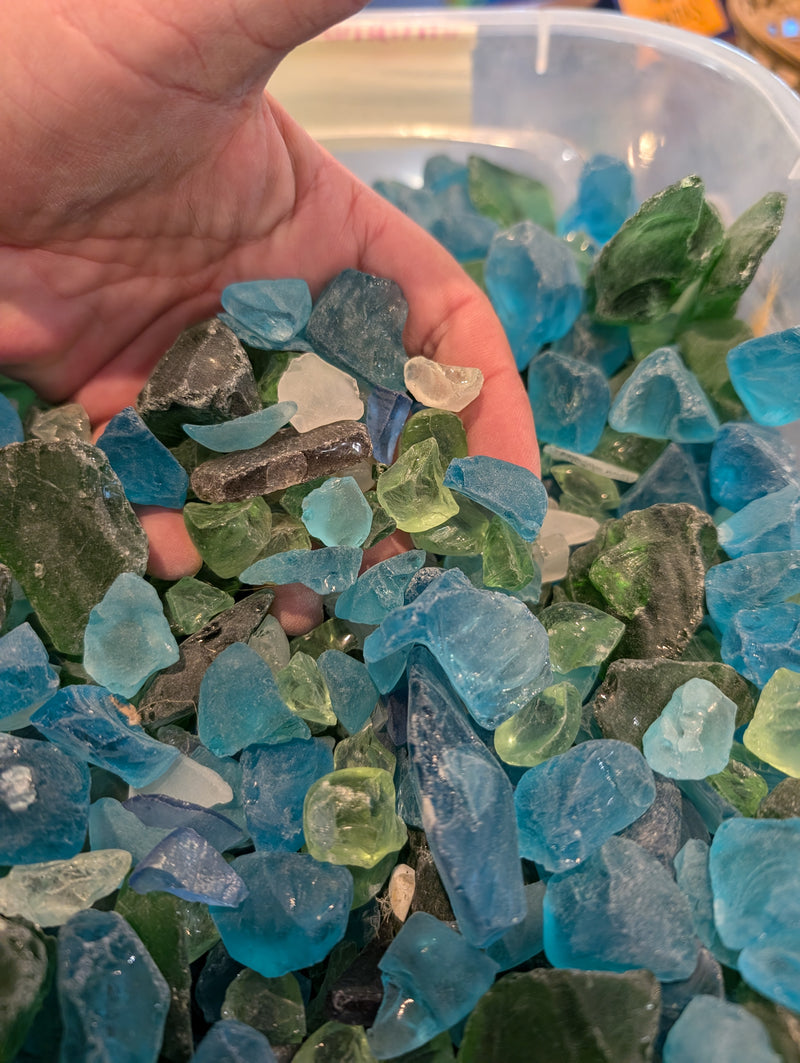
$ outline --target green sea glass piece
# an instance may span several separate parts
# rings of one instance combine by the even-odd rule
[[[794,778],[800,778],[800,673],[786,668],[778,668],[762,689],[753,718],[743,736],[744,746],[772,766]]]
[[[306,653],[300,651],[293,654],[288,664],[276,674],[276,681],[281,697],[292,711],[311,725],[312,730],[322,730],[336,723],[327,686],[314,657]]]
[[[451,491],[443,485],[444,471],[437,442],[433,437],[410,446],[377,480],[377,493],[379,502],[401,530],[413,533],[433,528],[445,521],[457,512],[459,507]]]
[[[609,517],[620,503],[620,495],[616,483],[609,477],[574,464],[568,465],[554,465],[550,472],[562,491],[559,503],[560,508],[594,518],[601,522]]]
[[[91,609],[99,602],[119,574],[129,571],[143,576],[148,560],[148,540],[102,450],[80,441],[48,443],[37,439],[0,448],[0,557],[18,581],[57,650],[77,657],[82,651],[84,631]]]
[[[564,602],[548,606],[538,616],[549,637],[551,664],[556,673],[567,673],[577,668],[602,664],[616,647],[625,630],[625,624],[609,614],[579,602]]]
[[[482,551],[482,570],[484,587],[497,588],[512,592],[517,591],[529,584],[536,574],[536,568],[531,552],[531,547],[508,522],[498,515],[493,515],[488,525]]]
[[[756,770],[732,758],[722,772],[707,776],[707,783],[726,801],[745,817],[754,817],[768,792],[767,782]]]
[[[305,1010],[299,984],[295,976],[289,973],[277,978],[267,978],[246,967],[234,979],[227,988],[221,1010],[221,1018],[238,1020],[254,1028],[266,1036],[272,1046],[280,1045],[299,1044],[306,1035]]]
[[[221,578],[228,578],[236,576],[263,555],[270,541],[272,522],[272,515],[269,507],[263,498],[255,498],[242,502],[218,503],[208,504],[190,501],[184,508],[184,522],[191,538],[206,565]]]
[[[499,757],[506,763],[523,767],[533,767],[556,755],[564,752],[572,746],[581,724],[582,705],[579,691],[569,682],[565,681],[547,687],[517,713],[499,725],[494,732],[494,748]]]
[[[530,220],[551,232],[555,232],[556,222],[554,206],[550,190],[541,182],[524,174],[512,171],[477,155],[471,155],[468,160],[468,187],[470,198],[478,211],[496,222],[503,228],[508,228],[519,221]]]
[[[396,523],[383,508],[380,504],[376,490],[369,490],[363,494],[372,511],[372,521],[368,535],[362,546],[365,550],[391,535],[396,529]]]
[[[55,953],[55,939],[44,934],[40,928],[21,918],[10,918],[0,915],[0,1062],[9,1063],[15,1059],[24,1042],[26,1033],[36,1018],[46,998],[53,976]]]
[[[329,650],[338,650],[345,653],[352,652],[359,644],[356,636],[348,625],[338,618],[334,617],[319,625],[306,634],[292,639],[290,646],[292,655],[300,650],[316,660],[325,652]]]
[[[232,607],[234,603],[233,597],[223,590],[193,577],[184,577],[169,586],[164,595],[166,611],[173,631],[178,637],[193,634],[219,613]]]
[[[373,727],[369,724],[355,734],[339,741],[334,750],[334,766],[336,770],[353,767],[381,768],[393,775],[397,758],[389,749],[380,742]]]
[[[299,518],[273,511],[271,533],[267,546],[263,552],[263,556],[268,556],[289,551],[311,548],[311,539],[307,529]]]
[[[390,852],[372,868],[365,868],[352,865],[347,866],[353,878],[353,900],[350,908],[354,910],[366,904],[381,892],[397,862],[398,856],[397,852]]]
[[[466,434],[461,418],[454,412],[444,410],[422,409],[411,415],[405,423],[400,437],[398,453],[402,454],[412,446],[429,438],[434,438],[439,448],[440,461],[445,469],[452,459],[467,457],[468,453]]]
[[[329,1021],[315,1031],[302,1045],[294,1058],[293,1063],[375,1063],[375,1058],[369,1048],[365,1032],[363,1026],[353,1026],[334,1021]]]
[[[490,514],[481,506],[463,496],[458,499],[459,508],[457,512],[440,524],[432,528],[414,533],[412,539],[416,548],[443,556],[474,556],[480,554],[484,549],[486,534],[488,530]]]
[[[694,321],[678,335],[676,341],[687,368],[693,372],[711,402],[717,416],[723,421],[746,419],[746,410],[731,382],[726,357],[729,349],[752,338],[752,330],[746,323],[737,319],[712,319]]]

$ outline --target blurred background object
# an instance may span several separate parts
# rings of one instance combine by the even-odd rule
[[[795,0],[728,0],[728,10],[735,33],[735,43],[781,77],[796,90],[800,90],[800,4]]]

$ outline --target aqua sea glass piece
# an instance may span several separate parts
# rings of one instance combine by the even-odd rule
[[[678,688],[653,724],[643,734],[643,752],[648,763],[654,771],[673,779],[701,779],[724,770],[728,762],[734,735],[737,705],[713,684],[701,678],[693,678]]]
[[[297,412],[297,403],[286,401],[277,403],[258,411],[231,420],[209,425],[205,424],[196,425],[185,423],[182,427],[187,436],[211,451],[223,453],[248,450],[258,446],[270,439],[278,430],[286,425]]]
[[[695,935],[689,903],[663,865],[635,843],[624,838],[612,837],[576,869],[554,876],[548,881],[544,903],[544,944],[546,957],[554,967],[594,970],[620,971],[646,967],[663,983],[688,979],[696,966],[699,943]]]
[[[753,1063],[779,1063],[780,1057],[773,1049],[766,1029],[756,1016],[741,1005],[707,995],[699,995],[692,998],[668,1033],[663,1046],[663,1063],[684,1063],[690,1059],[695,1063],[717,1063],[727,1059],[744,1058]]]
[[[547,493],[540,479],[526,468],[500,459],[477,455],[469,457],[453,459],[448,466],[444,478],[444,485],[478,503],[506,520],[524,540],[533,541],[539,533],[547,508]]]
[[[506,775],[471,728],[444,676],[427,651],[415,648],[409,662],[409,701],[408,744],[426,835],[438,869],[463,935],[474,945],[484,948],[524,919],[526,910],[514,820],[513,791]]]
[[[162,794],[137,794],[125,801],[123,808],[134,813],[143,825],[169,832],[179,828],[190,828],[200,835],[214,848],[221,852],[239,845],[243,839],[243,831],[237,824],[217,810]]]
[[[591,453],[599,442],[608,418],[611,399],[608,382],[603,372],[586,361],[548,350],[535,356],[528,367],[528,394],[533,412],[539,438],[555,445],[584,454]]]
[[[40,732],[66,752],[112,772],[134,787],[145,785],[160,777],[178,757],[178,751],[149,736],[138,723],[131,722],[135,717],[135,707],[122,702],[105,688],[86,684],[63,687],[35,713],[32,723]]]
[[[335,604],[335,615],[342,619],[363,624],[378,624],[394,609],[404,604],[405,591],[414,574],[420,570],[425,562],[425,553],[421,549],[400,554],[380,562],[366,570],[353,584],[340,595]]]
[[[78,912],[87,909],[120,886],[131,864],[131,853],[118,849],[79,853],[67,860],[50,861],[13,867],[0,882],[0,911],[7,915],[20,916],[43,927],[60,926]]]
[[[523,767],[531,767],[567,750],[572,746],[581,724],[581,696],[571,682],[560,682],[544,689],[516,714],[499,725],[494,732],[494,747],[497,754],[505,763]]]
[[[232,320],[231,326],[242,341],[258,348],[268,350],[285,348],[301,333],[307,324],[311,313],[312,303],[310,291],[305,280],[298,278],[275,279],[246,281],[230,284],[223,288],[220,298],[223,307]]]
[[[634,207],[633,176],[629,168],[622,160],[610,155],[596,154],[585,162],[579,179],[577,199],[558,220],[557,231],[562,235],[570,231],[585,231],[599,244],[604,244],[615,234],[633,211]]]
[[[744,981],[763,996],[794,1012],[800,1007],[800,935],[795,928],[774,937],[769,936],[744,948],[738,958],[739,971]]]
[[[587,741],[528,770],[519,781],[514,795],[520,855],[541,865],[548,871],[563,872],[580,865],[613,835],[640,817],[651,805],[656,795],[652,772],[639,751],[627,743],[601,739]]]
[[[94,850],[117,849],[127,851],[135,862],[145,857],[155,845],[170,833],[171,828],[148,827],[135,814],[118,801],[110,797],[103,797],[92,802],[89,811],[88,829],[90,846]]]
[[[0,638],[0,730],[14,730],[25,726],[32,713],[58,690],[59,683],[58,674],[49,662],[47,650],[29,623],[24,622]]]
[[[352,900],[353,882],[350,872],[343,867],[319,863],[307,854],[259,851],[236,858],[231,865],[244,881],[250,894],[236,910],[211,907],[210,911],[229,955],[269,979],[322,961],[344,934]]]
[[[467,1015],[494,980],[498,965],[446,924],[424,912],[415,912],[405,923],[379,961],[383,986],[383,998],[374,1023],[366,1035],[371,1051],[379,1059],[392,1058],[420,1047]]]
[[[552,344],[551,349],[555,352],[569,357],[583,360],[599,369],[610,379],[628,360],[632,354],[628,329],[623,326],[608,325],[596,321],[587,314],[581,314],[567,334]]]
[[[719,962],[736,969],[738,951],[729,949],[721,941],[714,921],[713,904],[713,894],[709,870],[709,845],[699,838],[690,838],[675,855],[674,864],[677,884],[690,902],[695,930],[703,945],[708,948]]]
[[[248,891],[241,879],[217,851],[200,835],[189,827],[178,828],[157,844],[145,858],[138,862],[129,879],[129,887],[139,893],[163,891],[184,899],[218,906],[235,908],[245,899]]]
[[[476,210],[466,187],[459,183],[453,183],[435,192],[433,198],[435,214],[428,224],[427,229],[460,263],[484,258],[498,228],[497,223]]]
[[[184,522],[189,535],[206,565],[218,576],[225,578],[237,576],[243,569],[252,564],[266,552],[271,539],[272,519],[270,508],[263,498],[259,497],[239,502],[206,503],[188,502],[183,511]]]
[[[322,547],[317,550],[290,550],[261,559],[244,570],[239,577],[243,583],[253,584],[270,583],[281,585],[288,583],[299,582],[321,594],[332,594],[344,591],[355,582],[362,559],[362,550],[347,546]]]
[[[369,674],[367,667],[359,660],[339,650],[331,649],[323,652],[316,661],[329,692],[332,710],[339,723],[350,735],[360,731],[375,708],[379,696],[378,691]]]
[[[186,472],[164,444],[157,439],[133,407],[127,407],[112,418],[97,441],[97,446],[105,452],[112,467],[122,483],[126,495],[131,503],[161,506],[172,509],[180,509],[185,503],[189,479]]]
[[[400,531],[419,532],[435,527],[458,512],[458,504],[450,490],[443,485],[445,473],[435,438],[428,438],[404,450],[397,461],[379,476],[376,489],[379,503],[395,522]]]
[[[719,420],[693,373],[688,370],[674,348],[660,347],[642,360],[623,384],[611,406],[607,422],[618,432],[633,432],[650,438],[667,439],[679,443],[713,442],[719,429]]]
[[[302,519],[311,536],[319,540],[326,546],[343,546],[358,547],[362,545],[369,534],[372,522],[372,510],[353,476],[330,477],[319,487],[313,490],[302,500]]]
[[[754,609],[742,609],[734,614],[722,638],[721,651],[722,659],[759,687],[763,687],[779,667],[800,670],[800,604],[789,602]]]
[[[754,424],[733,422],[722,425],[712,450],[709,466],[709,481],[712,498],[734,512],[757,498],[788,486],[800,484],[800,472],[780,433],[775,429]]]
[[[10,444],[23,442],[25,437],[22,422],[16,407],[4,394],[0,393],[0,448]]]
[[[800,778],[800,669],[778,668],[763,687],[752,719],[743,736],[744,745],[759,758],[793,778]]]
[[[234,643],[219,654],[209,665],[201,682],[198,703],[198,735],[205,746],[218,756],[233,755],[251,744],[278,742],[309,736],[307,725],[290,710],[282,697],[268,664],[250,647],[242,643]]]
[[[709,505],[704,483],[703,471],[687,448],[671,442],[652,465],[624,494],[616,511],[620,515],[635,509],[645,509],[652,505],[682,502],[707,510]]]
[[[412,408],[412,401],[405,392],[400,392],[378,386],[373,388],[367,401],[366,412],[366,423],[372,443],[373,455],[377,461],[388,465],[394,460],[395,452],[401,433]]]
[[[518,367],[523,370],[545,344],[563,336],[576,320],[582,308],[583,288],[572,253],[566,243],[531,221],[522,221],[497,234],[492,241],[485,263],[485,283],[495,309],[504,327]]]
[[[718,525],[719,544],[732,558],[746,554],[800,549],[800,486],[790,485],[753,500]]]
[[[522,922],[515,925],[488,947],[487,955],[497,963],[501,971],[509,970],[531,959],[543,950],[543,903],[546,883],[540,881],[525,885],[526,914]]]
[[[129,699],[139,690],[149,676],[175,663],[179,655],[177,644],[164,614],[162,604],[154,587],[134,572],[120,573],[105,594],[101,602],[91,610],[84,638],[84,667],[95,680],[113,693]]]
[[[800,397],[797,386],[797,367],[800,356],[800,328],[792,328],[748,340],[729,351],[727,359],[733,385],[754,421],[760,424],[774,426],[784,425],[800,418]]]
[[[267,1038],[252,1026],[234,1019],[222,1019],[214,1024],[200,1043],[192,1059],[192,1063],[250,1063],[276,1063],[276,1058]]]

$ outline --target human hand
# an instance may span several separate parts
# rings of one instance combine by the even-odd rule
[[[408,351],[451,364],[478,366],[486,376],[483,392],[463,413],[471,451],[503,458],[539,471],[531,411],[500,325],[483,295],[448,254],[428,235],[357,180],[306,134],[263,89],[272,71],[291,48],[359,9],[362,0],[125,0],[109,5],[102,0],[8,0],[0,6],[0,139],[7,147],[0,162],[0,371],[30,384],[45,400],[82,402],[95,426],[134,401],[153,366],[185,326],[217,312],[220,292],[229,283],[253,278],[301,276],[315,294],[347,266],[395,279],[410,305],[404,339]],[[178,513],[147,509],[139,513],[151,541],[150,571],[171,580],[196,570],[199,561]]]

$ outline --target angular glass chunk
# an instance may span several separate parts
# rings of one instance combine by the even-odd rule
[[[288,424],[297,411],[297,403],[287,401],[277,403],[241,417],[211,425],[204,424],[198,425],[188,423],[181,425],[187,436],[211,451],[225,453],[252,449],[267,441],[281,428]]]
[[[701,779],[724,770],[729,760],[734,733],[737,704],[726,696],[713,684],[702,678],[693,678],[676,690],[659,716],[643,734],[643,752],[648,763],[654,771],[673,779]]]
[[[393,556],[370,567],[348,588],[338,598],[335,605],[335,613],[338,618],[364,624],[379,624],[394,609],[404,604],[404,594],[414,574],[420,570],[425,563],[425,553],[421,549]]]
[[[201,805],[207,808],[217,805],[225,805],[233,799],[233,789],[220,773],[188,756],[181,754],[167,771],[153,782],[137,789],[137,793],[148,794],[158,794]]]
[[[505,763],[523,767],[531,767],[541,763],[571,747],[581,725],[581,696],[571,682],[562,682],[546,688],[534,697],[529,704],[498,726],[494,733],[494,747],[497,754]]]
[[[361,729],[375,708],[379,695],[366,667],[361,661],[341,651],[333,649],[324,651],[318,659],[317,663],[329,692],[332,710],[339,723],[350,734],[354,734]]]
[[[65,404],[44,410],[29,409],[27,426],[29,437],[50,441],[65,440],[75,438],[91,443],[91,427],[89,419],[83,406],[77,403],[65,403]]]
[[[480,455],[453,459],[447,467],[443,484],[478,503],[506,520],[524,540],[533,541],[539,533],[547,508],[547,493],[540,479],[526,468],[500,459]]]
[[[780,1057],[772,1048],[767,1030],[762,1023],[743,1006],[706,995],[699,995],[692,998],[668,1033],[663,1048],[663,1063],[683,1063],[690,1059],[699,1063],[714,1063],[727,1059],[746,1059],[752,1063],[779,1063]]]
[[[373,388],[367,401],[366,414],[366,423],[372,443],[373,454],[377,461],[388,465],[393,461],[397,444],[412,407],[412,400],[403,392],[399,392],[377,386]]]
[[[800,604],[787,602],[755,609],[742,609],[734,614],[723,636],[721,649],[722,659],[759,687],[763,687],[780,667],[800,671]]]
[[[739,971],[744,981],[759,993],[778,1004],[795,1012],[800,1008],[800,935],[795,929],[781,933],[775,937],[769,936],[744,948],[738,958]]]
[[[243,830],[228,817],[213,809],[162,794],[138,794],[125,801],[123,808],[134,813],[142,824],[170,833],[177,828],[189,827],[202,836],[215,849],[222,852],[241,843],[243,836]]]
[[[179,636],[193,634],[216,615],[231,607],[234,603],[233,597],[226,592],[194,577],[184,577],[168,587],[164,595],[166,610],[173,631]]]
[[[269,664],[274,676],[290,661],[290,653],[289,640],[276,617],[268,615],[246,642],[257,653]]]
[[[337,742],[334,753],[334,765],[337,770],[356,767],[380,768],[394,776],[396,761],[395,754],[380,741],[372,725],[368,725],[356,734],[343,739]]]
[[[416,356],[408,359],[404,368],[405,387],[417,401],[428,407],[456,412],[460,412],[478,396],[483,385],[483,375],[480,369],[438,363],[428,357]]]
[[[312,728],[323,728],[336,725],[336,719],[331,706],[330,696],[315,659],[309,654],[299,651],[292,655],[289,662],[276,676],[279,691],[286,704],[295,715],[309,723]]]
[[[0,915],[0,967],[3,971],[8,987],[0,1004],[0,1028],[3,1032],[0,1047],[6,1059],[15,1059],[25,1040],[27,1033],[35,1019],[42,1014],[42,1006],[50,989],[52,964],[52,939],[38,928],[20,919],[6,919]]]
[[[253,971],[246,969],[240,971],[227,988],[221,1010],[222,1019],[238,1019],[259,1030],[277,1045],[297,1045],[306,1033],[305,1006],[298,979],[291,973],[276,979],[267,979]]]
[[[540,612],[539,618],[548,635],[551,664],[555,673],[567,675],[575,670],[603,663],[617,646],[625,630],[625,624],[607,613],[580,602],[565,601],[548,606]]]
[[[500,588],[513,593],[520,592],[536,583],[540,589],[531,591],[532,597],[537,601],[541,588],[541,582],[530,544],[523,539],[513,527],[498,515],[494,515],[489,522],[481,552],[483,585],[488,588]]]
[[[552,232],[555,228],[555,215],[551,192],[545,184],[527,175],[510,170],[478,155],[470,155],[467,162],[469,195],[472,201],[480,212],[492,219],[503,228],[528,219]]]
[[[755,499],[730,516],[718,526],[719,545],[732,557],[738,557],[744,554],[800,549],[800,486],[789,485]]]
[[[591,453],[599,442],[608,418],[611,399],[607,378],[602,371],[586,361],[552,351],[543,351],[531,361],[528,371],[528,393],[539,438],[556,445],[584,454]]]
[[[709,467],[709,480],[712,497],[721,505],[735,512],[757,498],[788,486],[800,484],[800,472],[780,433],[773,429],[749,423],[727,423],[722,426],[712,449]]]
[[[430,437],[404,450],[396,462],[380,475],[377,482],[377,495],[381,506],[392,518],[400,530],[411,532],[425,531],[438,525],[458,512],[458,504],[449,489],[443,486],[444,473],[436,440]]]
[[[266,1037],[251,1026],[233,1019],[222,1019],[213,1025],[198,1046],[192,1058],[192,1063],[235,1063],[276,1063],[276,1058]]]
[[[616,510],[620,501],[619,491],[615,482],[606,475],[576,464],[566,465],[553,465],[550,471],[552,476],[561,489],[559,504],[561,510],[580,514],[593,519],[597,523],[601,523],[609,518],[611,511]]]
[[[742,739],[746,747],[759,758],[790,776],[800,779],[800,669],[778,668],[764,686],[758,701],[755,713]]]
[[[114,471],[120,479],[127,498],[132,504],[153,505],[179,510],[185,502],[189,482],[187,473],[168,449],[149,429],[135,409],[131,405],[112,417],[97,441],[97,446],[104,451]]]
[[[800,361],[800,328],[792,328],[748,340],[729,351],[727,360],[732,383],[754,421],[762,425],[778,426],[790,423],[800,418],[800,396],[797,385],[797,368]]]
[[[569,357],[583,360],[601,370],[609,378],[615,374],[631,356],[631,348],[628,329],[621,326],[607,325],[597,322],[587,314],[581,314],[567,334],[552,344],[551,349],[555,352]]]
[[[312,301],[307,281],[299,278],[282,278],[249,281],[230,284],[223,288],[220,298],[223,308],[232,319],[231,326],[242,341],[258,348],[268,350],[285,348],[304,330],[310,316]]]
[[[4,394],[0,393],[0,447],[4,447],[10,444],[23,442],[25,437],[22,422],[16,407]]]
[[[696,932],[705,947],[709,949],[719,962],[736,969],[738,951],[729,949],[721,942],[714,920],[712,887],[709,871],[709,847],[706,842],[697,838],[690,838],[675,856],[674,865],[678,885],[690,902]]]
[[[175,830],[155,846],[147,856],[138,862],[129,879],[129,887],[139,893],[158,891],[167,892],[186,900],[225,907],[236,908],[248,894],[247,887],[216,849],[195,831],[187,826]]]
[[[59,686],[58,674],[50,664],[46,648],[29,623],[24,622],[0,638],[0,730],[7,731],[24,727],[32,714],[56,692]]]
[[[684,502],[704,510],[710,508],[704,484],[704,473],[687,449],[674,443],[670,443],[652,465],[623,496],[616,511],[620,516],[634,509],[645,509],[655,504]]]
[[[19,916],[45,927],[60,926],[78,912],[89,908],[97,901],[111,893],[119,887],[131,865],[131,853],[118,849],[78,853],[70,859],[14,866],[0,882],[0,911],[9,916]]]
[[[290,550],[259,560],[240,573],[240,582],[253,584],[270,583],[278,585],[299,582],[323,595],[343,592],[356,581],[362,558],[362,550],[347,545],[309,550]]]
[[[369,534],[372,523],[372,510],[353,476],[330,477],[319,487],[311,491],[304,499],[302,505],[302,519],[311,536],[319,540],[326,546],[343,546],[358,547],[362,545]]]
[[[365,1031],[362,1026],[351,1026],[335,1021],[329,1021],[317,1029],[301,1046],[292,1063],[369,1063],[373,1063],[374,1057],[369,1048]]]
[[[296,408],[289,421],[298,432],[303,433],[340,421],[359,420],[364,412],[364,406],[359,394],[358,383],[354,377],[326,361],[313,352],[307,352],[293,359],[281,377],[277,386],[277,394],[281,405],[293,404]]]
[[[608,154],[596,154],[584,163],[579,180],[577,199],[558,220],[557,232],[562,235],[572,231],[584,231],[599,244],[604,244],[615,234],[633,211],[634,205],[633,176],[629,168],[622,160]]]
[[[401,454],[413,445],[431,437],[435,439],[439,448],[440,459],[444,468],[455,458],[467,457],[468,447],[464,425],[458,415],[449,411],[440,410],[422,409],[412,414],[404,426],[400,437],[399,452]]]
[[[265,500],[259,497],[240,502],[210,503],[188,502],[183,511],[184,522],[190,537],[205,563],[214,573],[223,578],[234,577],[264,554],[270,541],[272,528],[272,514]]]

